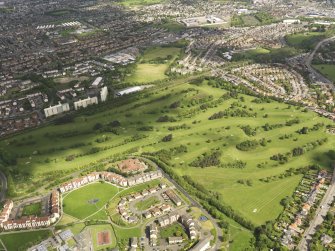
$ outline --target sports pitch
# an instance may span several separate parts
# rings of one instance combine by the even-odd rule
[[[69,215],[78,219],[83,219],[93,214],[103,207],[111,198],[117,194],[118,188],[114,186],[107,183],[94,183],[71,192],[64,197],[63,204],[63,209],[65,213]]]

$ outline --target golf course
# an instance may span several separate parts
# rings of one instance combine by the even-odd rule
[[[232,208],[237,215],[255,226],[261,225],[268,221],[275,220],[283,210],[282,199],[293,194],[305,171],[312,166],[330,170],[334,156],[330,153],[335,147],[335,137],[326,129],[333,126],[331,121],[301,107],[278,102],[271,99],[254,96],[244,89],[217,79],[202,77],[196,76],[167,80],[141,92],[118,98],[112,99],[105,104],[92,107],[45,126],[16,135],[0,142],[0,146],[8,155],[16,157],[16,164],[9,167],[6,171],[9,178],[9,190],[12,197],[26,196],[38,189],[34,194],[43,193],[68,180],[68,175],[74,172],[104,170],[113,167],[116,161],[130,155],[136,156],[153,156],[163,161],[180,177],[185,177],[215,195],[219,202]],[[66,225],[82,220],[105,221],[109,213],[115,224],[114,232],[123,231],[115,214],[115,208],[120,196],[131,192],[131,188],[120,192],[116,187],[103,183],[96,183],[63,195],[64,215],[59,225]],[[240,250],[249,246],[251,232],[227,216],[226,220],[232,227],[230,231],[231,250]],[[136,205],[140,209],[150,207],[156,201],[152,200]],[[126,244],[128,234],[121,240]],[[83,229],[78,223],[73,228]],[[135,226],[134,231],[141,232],[140,228]],[[108,203],[106,211],[103,207]]]

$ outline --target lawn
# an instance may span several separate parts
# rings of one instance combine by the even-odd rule
[[[140,237],[142,236],[141,229],[139,227],[129,228],[131,227],[124,228],[116,226],[112,227],[114,228],[115,235],[116,235],[118,239],[124,239],[128,240],[132,237]]]
[[[125,81],[131,83],[137,83],[141,84],[144,83],[148,83],[160,80],[163,80],[167,78],[166,71],[168,70],[169,66],[176,58],[181,52],[181,49],[177,47],[170,47],[153,47],[146,50],[143,53],[139,63],[136,65],[136,69],[133,73],[126,77]]]
[[[23,209],[22,216],[31,216],[29,215],[40,216],[41,214],[41,210],[42,206],[41,202],[39,202],[29,205],[25,206]]]
[[[329,64],[319,64],[317,65],[313,65],[313,67],[323,75],[329,79],[330,80],[334,82],[335,82],[335,65]]]
[[[35,231],[20,233],[16,233],[4,234],[0,235],[0,238],[6,247],[8,251],[26,250],[30,247],[34,245],[51,236],[51,232],[48,230],[38,230],[40,231]]]
[[[256,26],[260,24],[260,22],[252,15],[243,15],[242,18],[243,22],[245,26]]]
[[[154,196],[139,202],[135,204],[135,206],[139,211],[143,211],[148,209],[154,205],[158,204],[161,201],[155,196]]]
[[[213,229],[213,225],[211,221],[207,219],[208,220],[203,221],[199,221],[199,218],[203,215],[200,209],[195,207],[190,208],[192,209],[191,214],[194,218],[194,219],[198,220],[200,225],[202,229],[209,231],[211,231]]]
[[[164,74],[168,69],[168,65],[166,64],[149,64],[145,63],[143,64],[139,64],[137,65],[134,73],[127,77],[125,81],[131,83],[141,83],[139,84],[154,82],[154,81],[163,80],[168,77]]]
[[[180,223],[175,223],[173,224],[168,226],[161,229],[160,228],[159,235],[160,233],[160,238],[165,239],[169,238],[167,237],[181,236],[185,239],[187,239],[188,238],[186,233],[184,229]]]
[[[63,208],[65,213],[69,215],[79,219],[83,219],[89,216],[97,211],[105,205],[111,198],[117,194],[118,188],[114,186],[107,183],[94,183],[81,188],[71,192],[63,198]]]
[[[142,59],[144,61],[148,61],[160,59],[165,59],[170,58],[170,60],[180,53],[181,49],[176,47],[154,47],[147,49],[144,53]]]
[[[63,212],[61,219],[58,223],[57,225],[62,226],[60,225],[65,225],[73,223],[77,221],[77,219],[72,217],[73,216],[68,215],[64,213]]]

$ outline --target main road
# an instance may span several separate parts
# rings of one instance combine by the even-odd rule
[[[315,80],[319,81],[329,86],[334,90],[335,90],[335,87],[333,83],[328,79],[313,68],[311,64],[315,54],[322,45],[328,42],[335,40],[335,36],[329,38],[327,38],[319,42],[311,53],[306,56],[304,60],[304,63],[310,73],[316,78]]]
[[[327,214],[327,213],[330,209],[330,206],[334,198],[335,194],[335,163],[334,165],[334,169],[332,178],[331,183],[328,188],[320,204],[315,213],[315,216],[312,221],[311,221],[309,226],[304,233],[300,242],[297,247],[297,250],[303,251],[310,250],[308,245],[313,235],[316,231],[316,228],[323,222],[324,218]]]

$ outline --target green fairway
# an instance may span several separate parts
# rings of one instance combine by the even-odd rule
[[[113,196],[117,194],[118,188],[112,185],[105,183],[94,183],[81,188],[71,192],[63,198],[63,208],[65,213],[78,219],[83,219],[89,216],[97,211],[105,205]]]
[[[29,232],[19,233],[4,234],[0,235],[0,238],[3,243],[8,251],[21,251],[26,250],[30,247],[34,245],[51,236],[51,231],[47,230],[41,230],[37,231],[33,231]]]
[[[335,82],[335,65],[331,64],[320,64],[316,65],[313,65],[314,68],[327,78],[332,81]]]
[[[42,206],[41,202],[39,202],[29,205],[25,206],[23,209],[22,216],[28,216],[32,215],[39,216],[41,215],[41,210]]]

